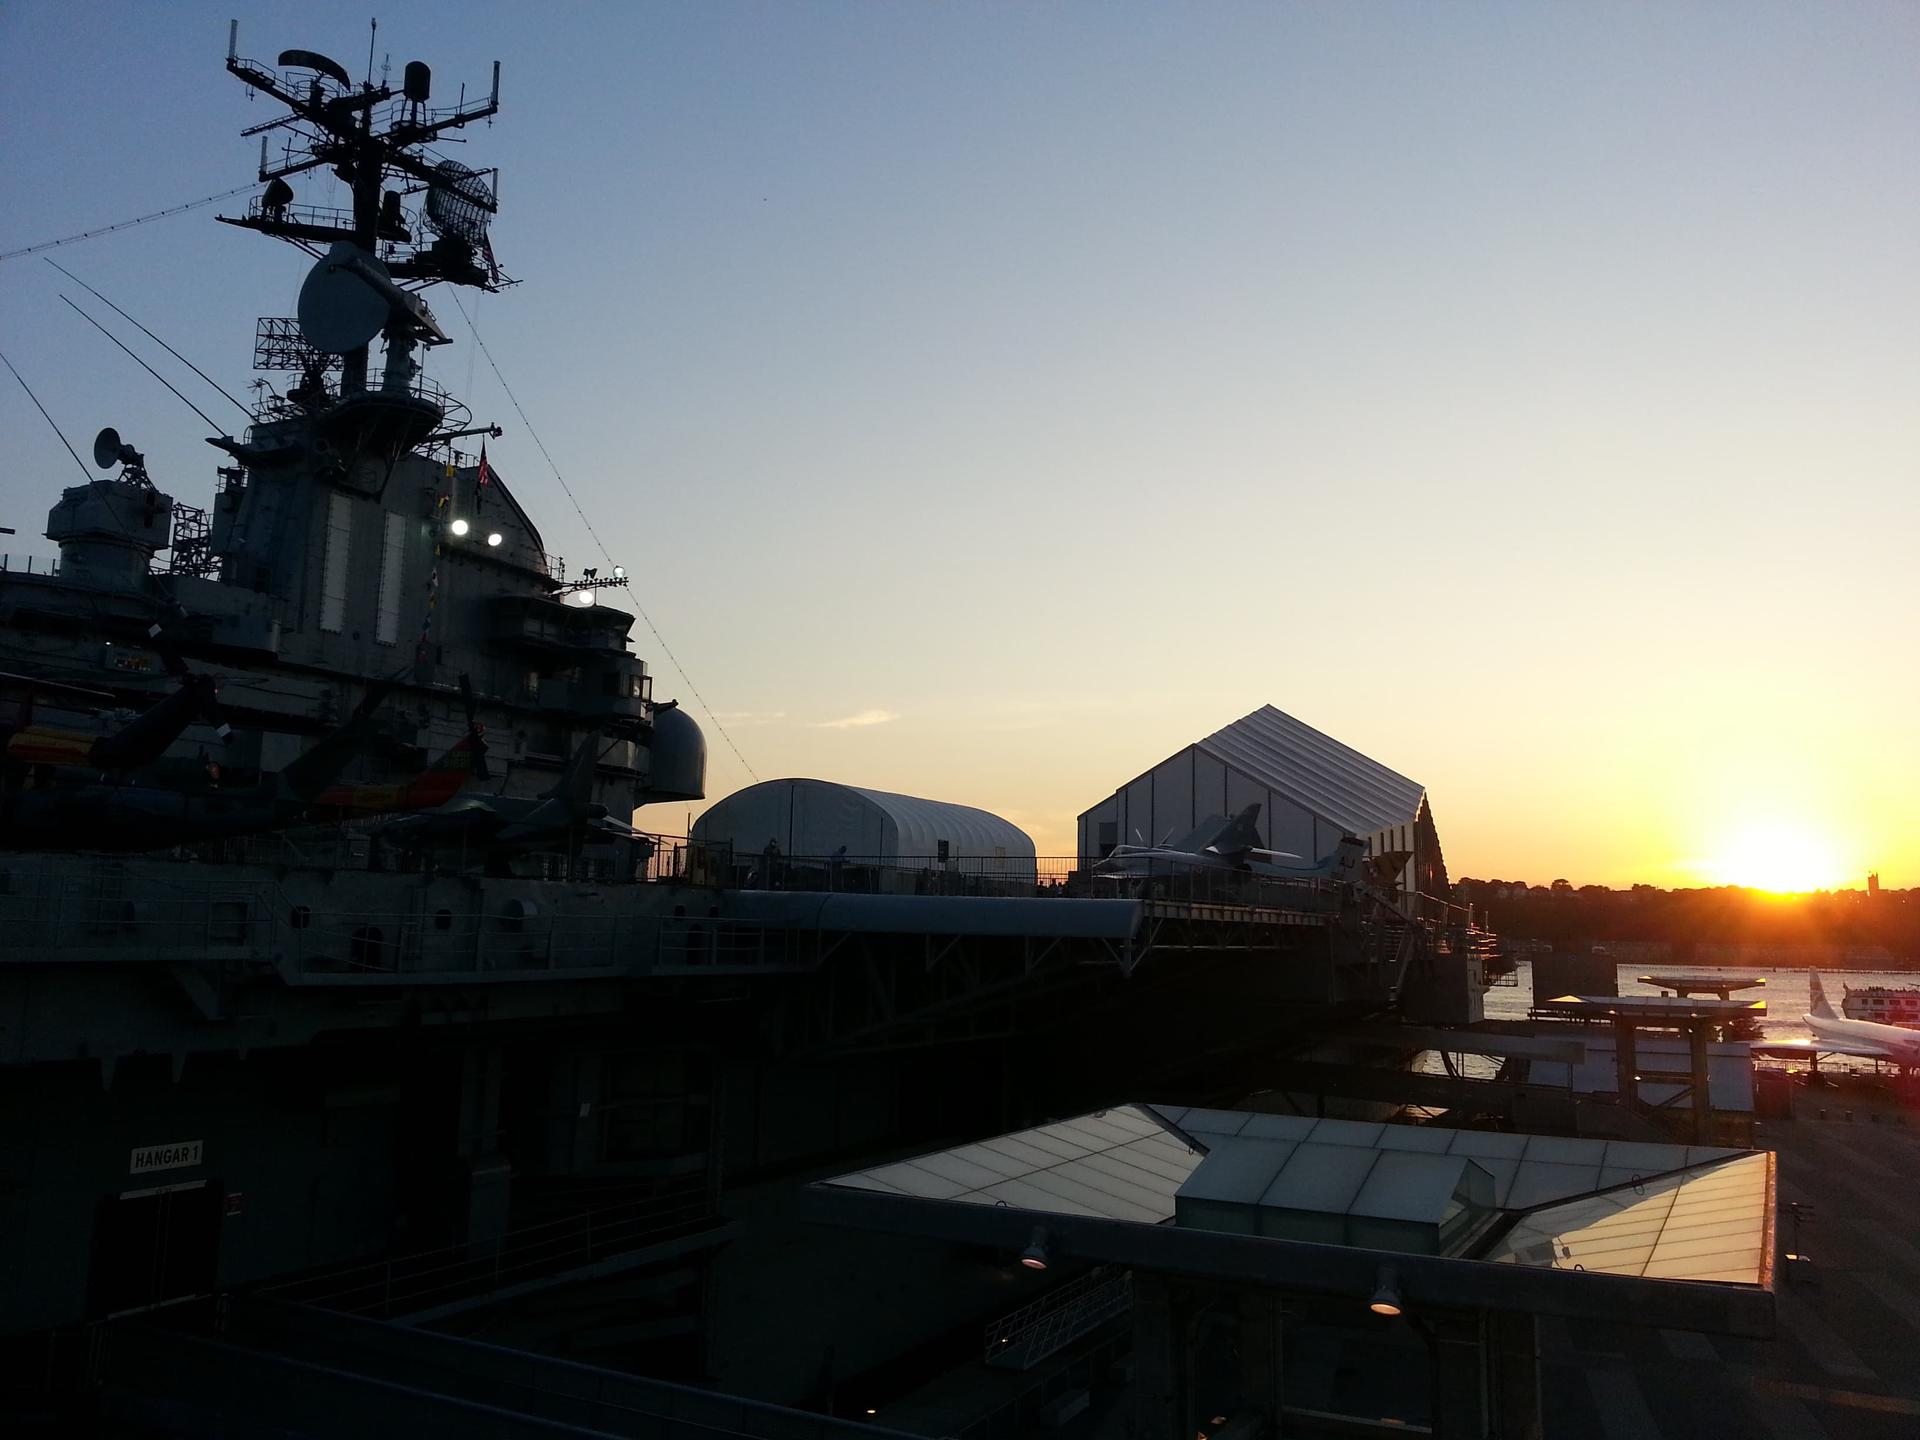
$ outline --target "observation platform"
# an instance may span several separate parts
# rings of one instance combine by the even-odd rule
[[[1677,973],[1669,974],[1651,973],[1637,977],[1638,983],[1655,986],[1684,999],[1696,994],[1716,996],[1723,1000],[1730,999],[1734,991],[1765,987],[1767,983],[1765,977],[1729,976],[1707,973]]]

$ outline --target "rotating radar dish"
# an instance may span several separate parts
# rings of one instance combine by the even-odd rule
[[[338,242],[311,269],[298,296],[297,317],[301,334],[316,351],[343,355],[367,345],[387,323],[393,310],[389,300],[346,265],[355,261],[385,278],[386,270],[377,259],[347,242]]]
[[[435,166],[425,205],[426,224],[437,234],[477,246],[484,240],[495,202],[493,192],[479,173],[455,161],[445,161]]]
[[[312,70],[331,79],[344,88],[352,89],[351,76],[339,63],[319,53],[302,49],[289,49],[280,53],[278,64],[286,68],[300,68]]]

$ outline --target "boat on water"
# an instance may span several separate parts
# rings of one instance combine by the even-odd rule
[[[1860,987],[1844,986],[1841,1004],[1841,1013],[1849,1019],[1920,1029],[1920,986],[1869,985]]]
[[[705,738],[632,648],[627,573],[613,557],[570,565],[548,551],[530,494],[487,447],[502,434],[429,373],[455,339],[430,301],[447,287],[496,290],[494,177],[435,148],[499,109],[499,82],[452,92],[417,61],[377,85],[310,49],[249,60],[234,40],[225,69],[282,110],[261,124],[260,193],[224,223],[299,250],[292,314],[261,317],[250,347],[263,384],[234,433],[215,435],[211,495],[196,505],[101,413],[92,477],[48,495],[57,563],[0,567],[0,1115],[15,1179],[0,1187],[0,1338],[92,1355],[106,1326],[119,1337],[106,1387],[126,1406],[167,1387],[169,1411],[262,1382],[248,1357],[146,1326],[222,1295],[276,1296],[368,1322],[430,1316],[506,1344],[788,1404],[830,1407],[836,1384],[935,1340],[975,1308],[1027,1298],[989,1266],[967,1274],[962,1302],[853,1307],[831,1328],[809,1318],[846,1250],[796,1235],[776,1204],[754,1211],[754,1187],[956,1134],[988,1134],[1144,1094],[1196,1103],[1256,1087],[1275,1048],[1417,992],[1474,1007],[1485,984],[1473,949],[1328,881],[1291,908],[1072,895],[863,894],[739,887],[736,865],[630,823],[638,806],[705,795]],[[285,1352],[350,1345],[350,1328],[316,1339],[261,1310]],[[331,173],[350,203],[317,206],[296,187]]]

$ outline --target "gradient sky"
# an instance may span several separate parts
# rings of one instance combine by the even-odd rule
[[[1805,882],[1920,884],[1916,660],[1919,413],[1920,9],[1911,4],[713,4],[380,6],[379,53],[433,64],[438,100],[504,61],[503,115],[454,154],[503,169],[496,253],[522,287],[479,301],[478,321],[508,381],[652,618],[760,777],[811,775],[981,805],[1023,824],[1046,855],[1071,852],[1073,816],[1167,753],[1270,702],[1426,784],[1454,875],[1609,883],[1742,880],[1740,855],[1804,848]],[[221,70],[232,6],[8,2],[0,10],[0,251],[245,183],[268,108]],[[248,382],[254,316],[291,313],[305,260],[197,212],[53,253],[237,392]],[[36,257],[0,263],[0,342],[77,445],[111,422],[142,447],[161,486],[205,504],[215,461],[202,424],[63,306],[63,279]],[[575,566],[600,556],[444,297],[455,344],[429,370],[508,430],[489,453]],[[10,377],[0,376],[0,521],[31,535],[75,468]],[[368,5],[245,5],[241,53],[317,48],[362,73]],[[691,696],[642,623],[635,634],[662,696]],[[748,777],[710,725],[712,796]],[[232,411],[188,377],[176,382],[226,427]]]

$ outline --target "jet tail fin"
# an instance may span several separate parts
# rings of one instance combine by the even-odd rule
[[[329,787],[355,756],[371,728],[372,717],[395,687],[398,681],[389,679],[374,682],[345,724],[321,739],[278,772],[276,778],[281,791],[286,797],[308,803]]]
[[[1829,1019],[1838,1018],[1826,995],[1820,975],[1817,971],[1809,971],[1809,982],[1810,1013],[1818,1018]]]
[[[1257,829],[1257,818],[1260,808],[1259,802],[1254,802],[1230,819],[1221,815],[1211,816],[1185,835],[1165,842],[1165,849],[1196,854],[1206,852],[1222,856],[1240,854],[1249,849],[1261,848],[1264,842]]]
[[[1257,824],[1261,806],[1260,802],[1253,802],[1235,815],[1229,824],[1205,847],[1218,855],[1244,854],[1248,850],[1261,848],[1265,843]]]
[[[601,751],[602,737],[597,731],[586,736],[571,758],[554,786],[546,792],[543,798],[568,800],[577,804],[584,804],[591,800],[594,772]]]

